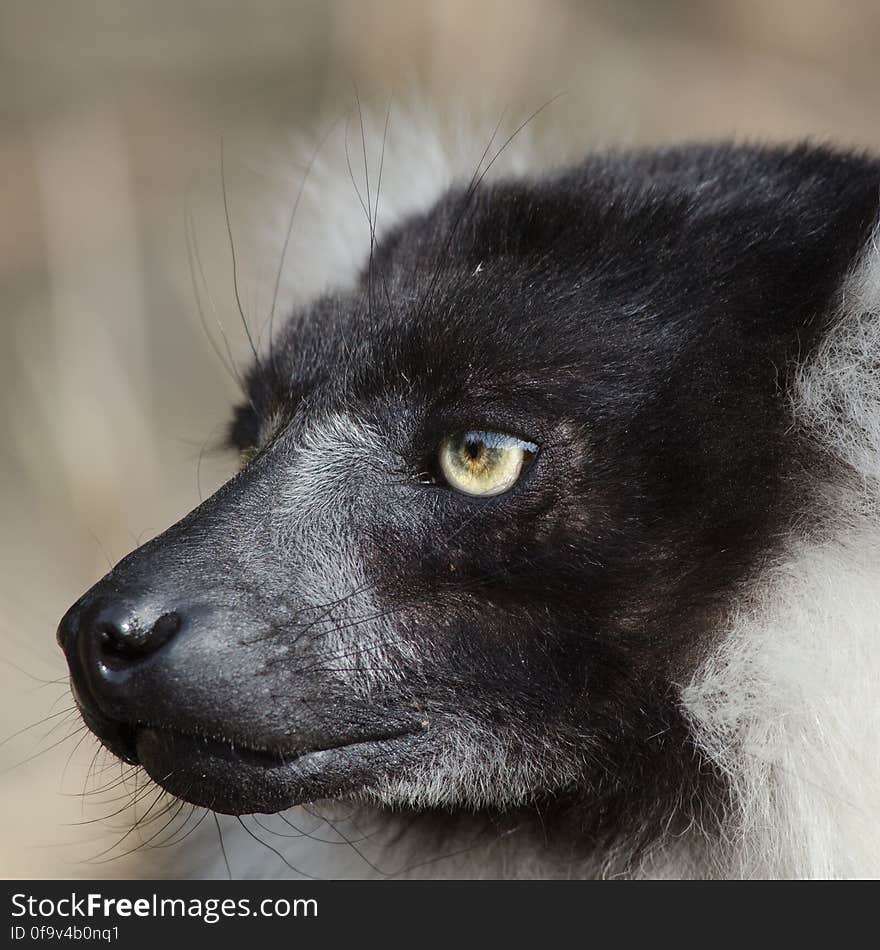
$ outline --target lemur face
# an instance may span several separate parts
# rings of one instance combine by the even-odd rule
[[[457,189],[383,238],[355,291],[326,296],[293,317],[251,369],[246,400],[231,426],[231,441],[247,458],[239,474],[178,524],[127,557],[68,612],[59,630],[83,718],[108,747],[179,797],[226,813],[272,812],[324,797],[365,796],[392,806],[470,811],[570,808],[593,830],[694,812],[720,779],[694,749],[679,692],[714,642],[723,617],[810,502],[818,453],[791,422],[792,376],[821,339],[842,280],[858,255],[876,214],[880,173],[869,161],[811,148],[775,149],[717,146],[600,155],[553,177]]]

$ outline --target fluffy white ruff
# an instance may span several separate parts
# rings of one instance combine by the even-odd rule
[[[727,775],[732,788],[733,812],[723,845],[703,872],[734,877],[874,877],[880,875],[880,255],[875,238],[842,291],[838,322],[813,359],[799,373],[793,398],[794,420],[844,466],[845,475],[829,487],[823,524],[804,525],[791,541],[787,555],[769,566],[758,592],[732,616],[721,644],[684,692],[684,701],[702,747]]]

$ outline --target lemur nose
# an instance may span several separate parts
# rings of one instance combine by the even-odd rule
[[[86,723],[108,748],[125,761],[136,762],[135,735],[132,724],[138,717],[133,711],[133,696],[150,694],[148,686],[155,664],[149,662],[185,625],[185,618],[175,611],[163,612],[150,593],[139,594],[129,591],[123,595],[112,585],[105,583],[98,592],[85,594],[63,617],[57,632],[57,639],[64,651],[70,671],[72,693]],[[151,709],[150,700],[140,705],[140,719]]]
[[[58,630],[58,641],[67,654],[77,652],[82,656],[88,654],[95,655],[123,664],[136,661],[157,651],[179,631],[182,620],[177,612],[165,612],[152,621],[135,607],[120,601],[105,601],[92,605],[78,605],[63,618]]]
[[[146,656],[162,647],[180,629],[181,621],[180,616],[175,612],[164,613],[151,624],[147,623],[133,612],[118,604],[112,604],[100,610],[93,620],[90,635],[97,638],[99,647],[104,653],[130,659],[134,659]]]

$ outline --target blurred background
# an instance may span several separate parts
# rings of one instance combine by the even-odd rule
[[[194,283],[214,342],[226,350],[210,305],[215,305],[235,361],[245,362],[247,349],[234,301],[219,172],[221,143],[245,309],[259,329],[270,304],[286,216],[308,161],[307,147],[351,108],[355,93],[381,117],[390,94],[423,118],[431,110],[471,123],[483,141],[504,109],[514,122],[561,92],[530,130],[553,162],[595,146],[726,136],[767,141],[803,137],[868,148],[880,148],[880,5],[873,0],[703,1],[688,0],[211,0],[0,0],[0,682],[0,876],[109,876],[142,874],[139,854],[95,865],[106,830],[81,794],[91,766],[91,785],[102,782],[93,741],[76,733],[53,631],[66,607],[132,547],[177,519],[230,474],[233,460],[213,450],[237,394],[201,323]],[[296,236],[281,287],[285,306],[333,278],[334,260],[363,253],[366,237],[339,236],[323,272],[296,268],[297,248],[310,239],[307,229]],[[395,173],[398,191],[430,162],[422,133],[414,133]],[[321,178],[318,174],[307,199],[321,212]],[[333,238],[334,216],[317,214],[323,228]],[[199,251],[188,253],[189,215]],[[468,154],[475,166],[484,141]]]

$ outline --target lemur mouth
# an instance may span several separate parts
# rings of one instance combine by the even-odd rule
[[[326,745],[290,753],[244,747],[223,739],[209,738],[153,727],[142,727],[136,731],[135,747],[138,759],[152,778],[167,791],[194,804],[230,814],[271,813],[317,799],[337,796],[363,787],[396,758],[401,741],[415,739],[417,730],[378,730],[370,737],[335,738]]]
[[[258,748],[218,733],[200,735],[163,724],[115,722],[81,707],[81,712],[87,725],[110,751],[130,764],[140,764],[158,785],[186,802],[228,814],[272,813],[322,798],[336,797],[368,787],[377,777],[399,767],[408,750],[413,749],[427,728],[426,723],[386,726],[376,722],[366,733],[362,726],[349,734],[335,732],[324,741],[292,749]]]

